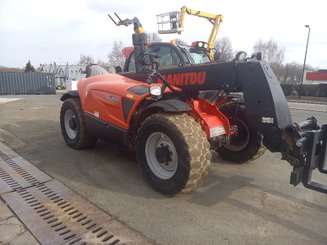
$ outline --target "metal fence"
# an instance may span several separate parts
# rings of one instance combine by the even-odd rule
[[[51,73],[24,72],[23,72],[0,72],[0,95],[9,94],[55,94],[56,92],[55,82],[54,75]]]

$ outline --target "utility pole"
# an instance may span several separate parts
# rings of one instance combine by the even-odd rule
[[[300,89],[299,94],[299,99],[301,99],[301,95],[303,91],[303,86],[304,76],[306,61],[308,46],[310,34],[310,30],[311,30],[309,25],[305,25],[306,28],[308,28],[308,33],[306,47],[304,60],[303,67],[302,76]]]

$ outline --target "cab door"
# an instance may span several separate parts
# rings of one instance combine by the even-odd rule
[[[177,47],[169,43],[153,43],[149,48],[152,53],[155,53],[159,55],[159,70],[167,68],[180,67],[185,65],[186,63]],[[135,60],[134,53],[133,51],[127,60],[126,60],[124,68],[124,72],[135,72]]]

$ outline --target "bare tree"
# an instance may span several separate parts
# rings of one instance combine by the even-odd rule
[[[81,54],[80,57],[79,65],[89,65],[94,63],[94,60],[92,56],[88,55]]]
[[[253,48],[253,51],[256,52],[261,52],[263,56],[263,59],[267,61],[270,65],[275,63],[280,64],[282,64],[284,57],[285,48],[281,47],[279,47],[278,43],[272,39],[271,39],[267,41],[260,40],[256,42]]]
[[[151,43],[159,42],[163,41],[162,40],[156,32],[148,32],[146,33],[147,39],[147,41]]]
[[[180,45],[185,46],[187,45],[186,41],[182,40],[184,39],[177,38],[175,39],[176,41],[176,45]]]
[[[284,64],[272,64],[271,67],[275,74],[277,78],[277,80],[281,83],[283,83],[284,79],[285,79],[285,75],[286,67]]]
[[[280,82],[293,84],[297,83],[300,83],[300,81],[302,77],[302,67],[299,63],[291,62],[293,63],[288,63],[285,65],[283,78]]]
[[[272,39],[271,39],[267,41],[260,40],[256,42],[253,48],[254,53],[255,52],[261,52],[265,61],[267,61],[276,75],[279,80],[283,75],[282,73],[281,73],[283,69],[282,69],[284,57],[285,48],[283,47],[279,47],[278,43]]]
[[[299,63],[293,62],[291,63],[287,63],[284,68],[284,75],[282,80],[280,81],[284,83],[296,84],[300,84],[303,78],[302,77],[303,65]],[[305,68],[307,70],[314,70],[314,69],[311,65],[307,64]]]
[[[224,62],[232,60],[234,58],[234,54],[231,41],[228,37],[223,37],[215,42],[214,47],[220,54],[220,60]]]
[[[110,65],[108,63],[100,59],[98,59],[97,64],[101,66],[103,66]]]
[[[108,55],[109,63],[110,66],[114,67],[119,66],[123,67],[124,63],[124,56],[122,52],[123,46],[123,44],[121,40],[114,40],[112,49]]]
[[[306,64],[305,66],[305,70],[311,71],[318,70],[319,70],[319,67],[315,67],[315,68],[311,65],[310,64]]]

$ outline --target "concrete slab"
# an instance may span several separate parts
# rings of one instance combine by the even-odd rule
[[[286,244],[323,244],[327,242],[327,196],[307,189],[302,186],[293,187],[289,183],[289,177],[292,167],[286,162],[280,160],[281,156],[267,151],[264,156],[257,160],[240,165],[235,165],[222,160],[217,154],[213,155],[211,169],[202,186],[195,192],[170,198],[158,194],[149,187],[138,170],[135,158],[117,145],[98,142],[93,149],[78,151],[68,148],[62,138],[59,125],[60,95],[54,96],[25,96],[22,100],[0,105],[0,128],[14,136],[8,144],[12,144],[21,155],[51,176],[59,180],[103,210],[160,244]],[[320,123],[327,122],[327,113],[301,110],[291,110],[294,121],[301,121],[312,115],[318,118]],[[16,139],[26,144],[16,144]],[[318,180],[322,180],[325,176],[321,178],[317,176]]]
[[[3,201],[0,197],[0,244],[20,245],[39,244],[38,242],[29,231],[23,224],[14,214]]]

